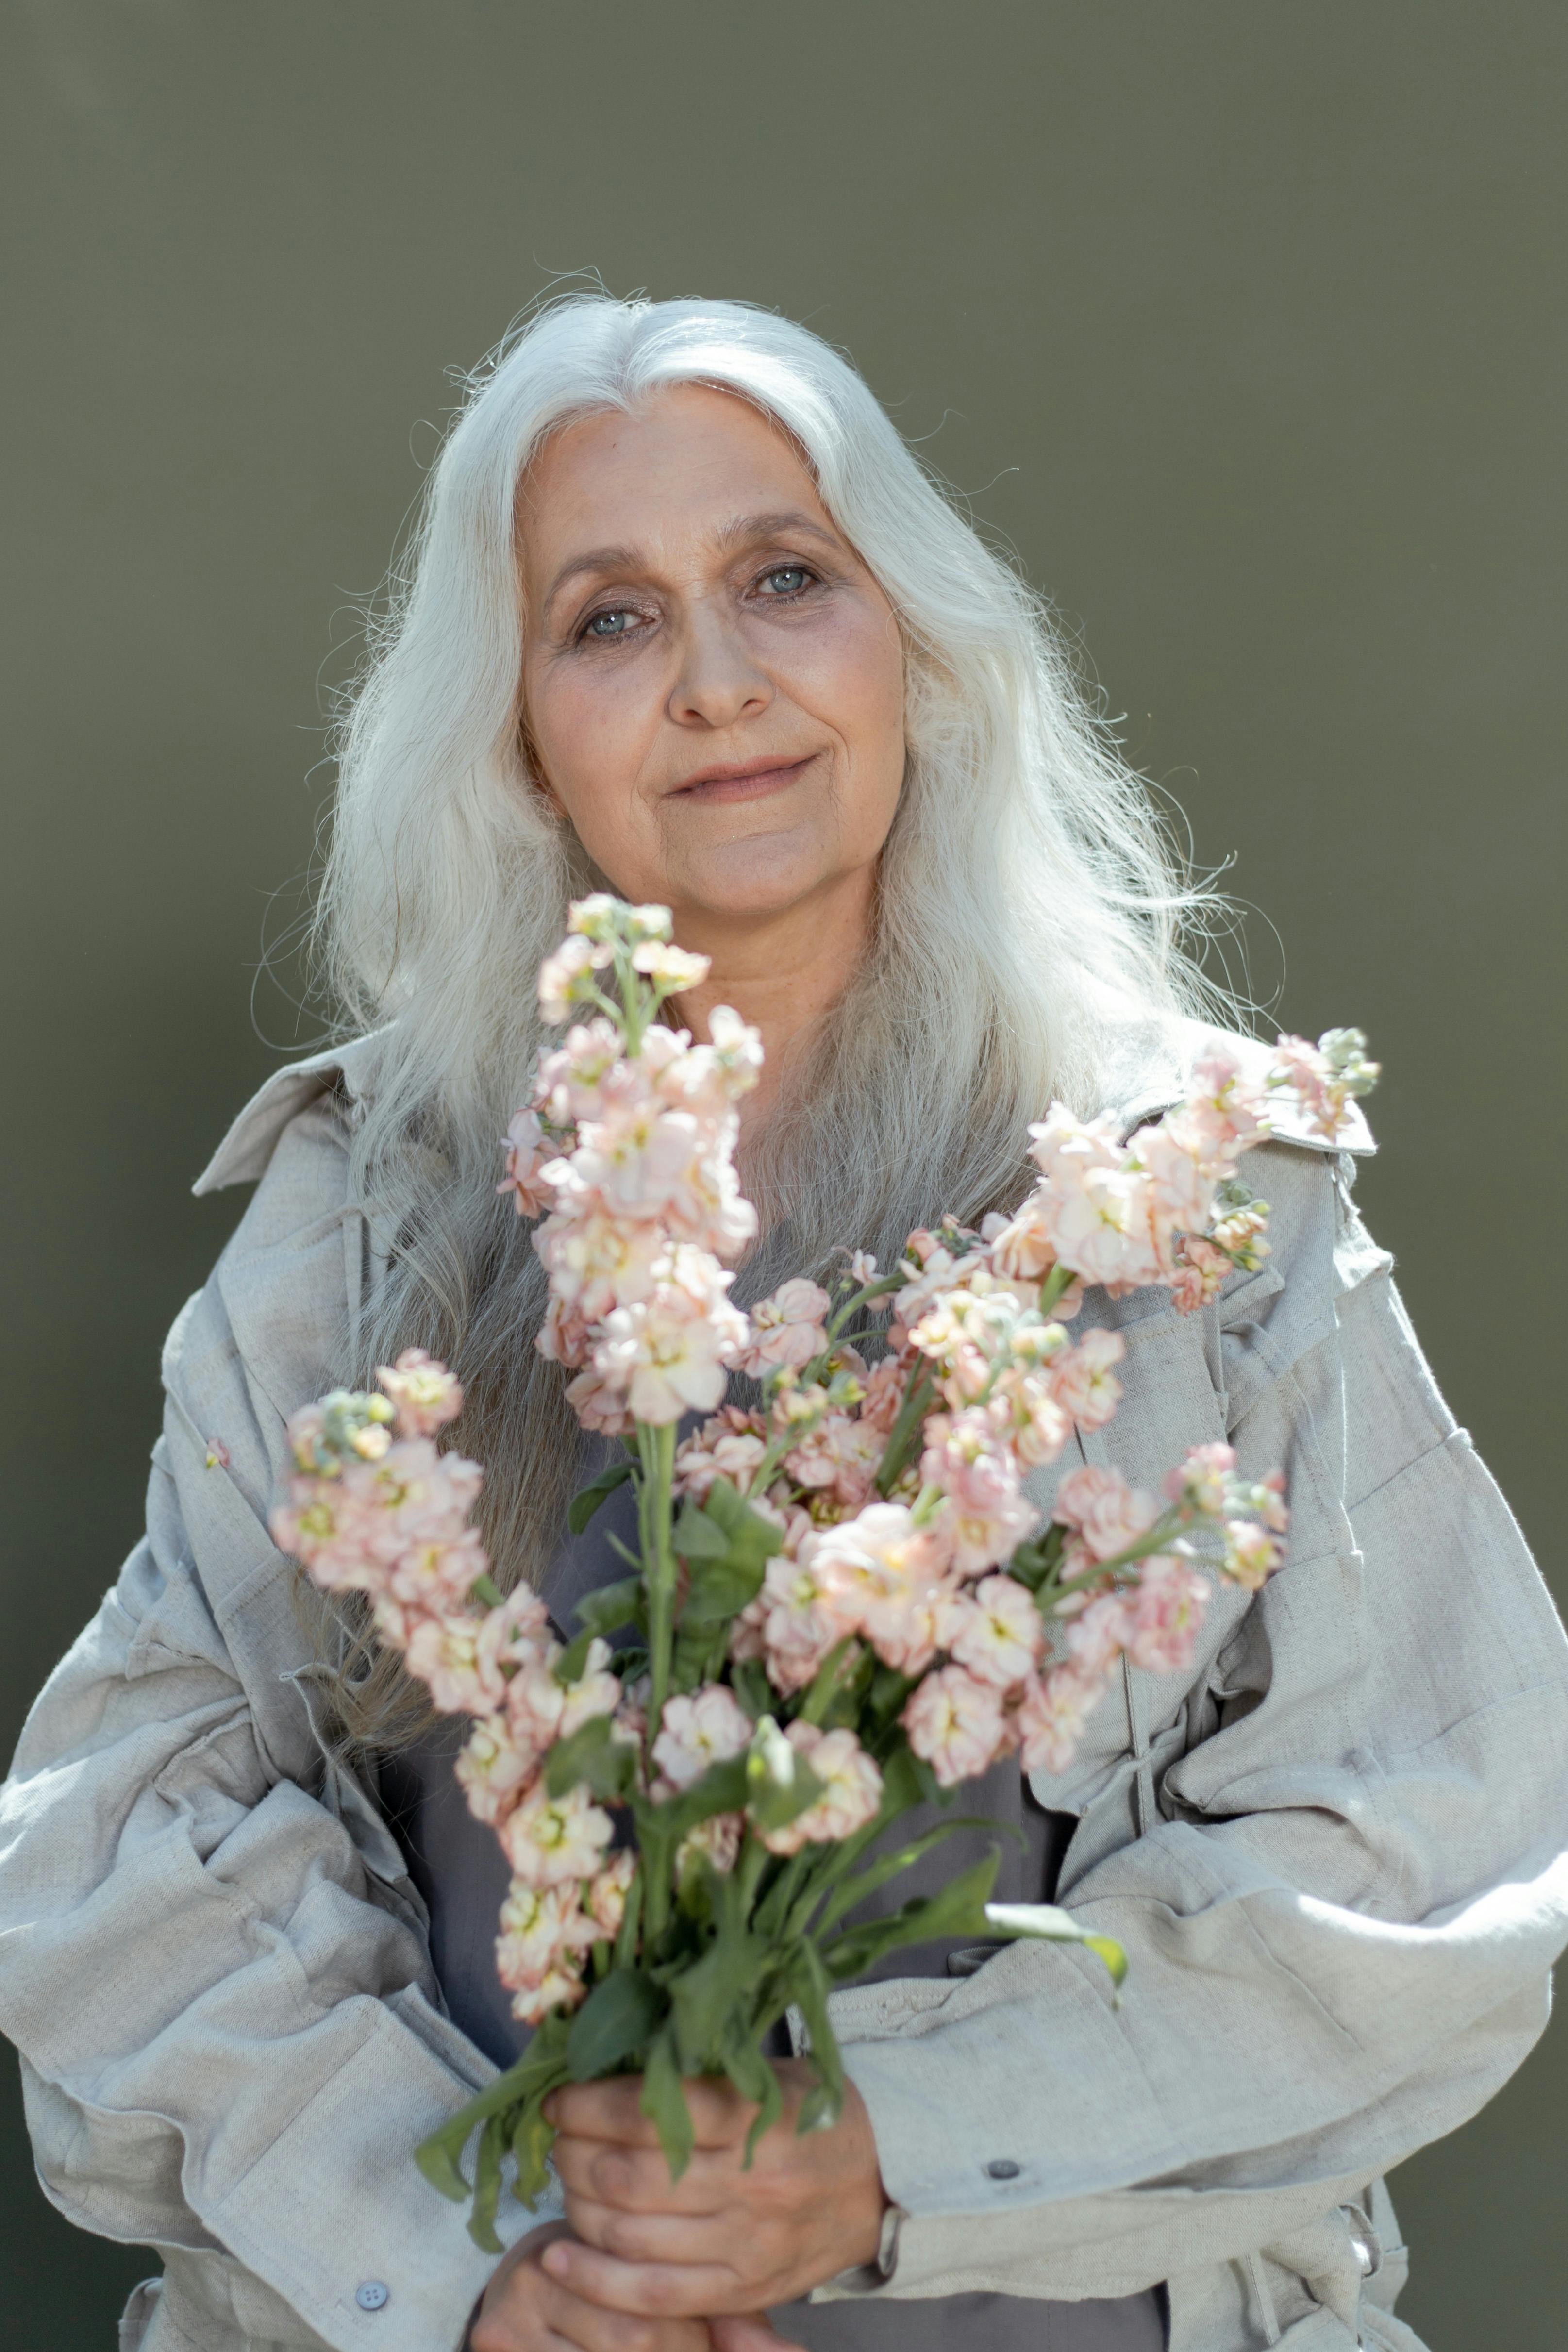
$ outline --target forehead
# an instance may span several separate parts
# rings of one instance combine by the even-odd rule
[[[705,386],[682,385],[658,390],[628,412],[605,411],[573,422],[553,434],[535,455],[520,485],[518,520],[524,569],[531,579],[574,551],[610,542],[656,554],[677,544],[715,539],[734,516],[794,508],[828,525],[809,471],[785,430],[740,396]]]

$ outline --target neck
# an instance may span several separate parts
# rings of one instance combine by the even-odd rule
[[[861,961],[871,938],[875,872],[868,866],[847,877],[833,890],[774,915],[729,918],[703,909],[679,913],[674,932],[682,946],[710,957],[710,971],[703,982],[671,1002],[674,1013],[700,1039],[706,1036],[708,1015],[714,1005],[727,1004],[761,1033],[765,1059],[758,1086],[741,1105],[742,1135],[763,1125],[778,1095],[784,1066],[791,1048],[806,1038],[835,1003]]]

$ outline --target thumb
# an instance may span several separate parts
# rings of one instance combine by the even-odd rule
[[[764,2312],[752,2315],[712,2317],[708,2321],[712,2352],[780,2352],[780,2347],[788,2347],[791,2342],[776,2334]]]

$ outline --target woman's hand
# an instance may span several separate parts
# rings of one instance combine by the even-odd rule
[[[560,2132],[552,2151],[574,2240],[557,2239],[540,2258],[546,2275],[605,2312],[715,2320],[714,2341],[722,2352],[749,2352],[767,2340],[757,2324],[723,2323],[723,2315],[753,2315],[795,2298],[844,2269],[876,2260],[887,2203],[868,2116],[852,2084],[838,2124],[801,2137],[794,2126],[800,2101],[816,2077],[805,2062],[788,2061],[776,2067],[785,2101],[784,2118],[760,2139],[751,2169],[742,2169],[743,2146],[756,2110],[722,2080],[689,2081],[685,2086],[695,2130],[695,2153],[681,2180],[673,2184],[652,2125],[639,2111],[640,2079],[631,2077],[566,2087],[552,2095],[547,2109]]]
[[[496,2268],[469,2330],[467,2352],[710,2352],[710,2332],[702,2318],[636,2315],[591,2303],[542,2268],[541,2258],[549,2246],[569,2236],[570,2224],[557,2221],[541,2227],[518,2242]],[[759,2352],[767,2339],[736,2338],[720,2352]]]

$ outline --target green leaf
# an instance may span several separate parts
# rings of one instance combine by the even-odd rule
[[[578,1492],[570,1504],[567,1516],[570,1532],[575,1536],[583,1533],[604,1501],[633,1475],[635,1464],[628,1458],[610,1465]]]
[[[930,1897],[914,1899],[888,1918],[867,1923],[838,1937],[823,1953],[824,1963],[834,1979],[842,1982],[859,1975],[889,1952],[907,1945],[953,1936],[983,1937],[994,1929],[985,1909],[997,1868],[998,1854],[993,1851]]]
[[[671,2024],[676,2058],[684,2073],[707,2072],[732,2037],[731,2019],[764,1976],[773,1956],[767,1942],[737,1926],[719,1933],[698,1961],[677,1975],[669,1985]]]
[[[1095,1934],[1080,1927],[1068,1912],[1054,1905],[985,1905],[986,1921],[997,1934],[1013,1938],[1028,1938],[1083,1945],[1093,1950],[1105,1964],[1115,1986],[1120,1987],[1129,1972],[1126,1952],[1114,1939]]]
[[[747,1799],[747,1764],[744,1756],[710,1766],[705,1773],[679,1796],[656,1804],[641,1801],[635,1810],[640,1843],[647,1845],[650,1837],[667,1839],[671,1849],[691,1830],[718,1812],[742,1810]]]
[[[1007,1833],[1016,1836],[1021,1844],[1027,1843],[1023,1832],[1013,1825],[979,1816],[958,1816],[941,1823],[891,1853],[880,1856],[856,1877],[839,1883],[815,1926],[818,1937],[872,1894],[913,1865],[951,1835],[963,1831],[982,1831],[995,1834]]]
[[[797,2134],[831,2126],[842,2111],[845,2085],[841,2057],[829,2012],[827,1975],[816,1945],[805,1939],[797,1948],[791,1979],[792,1992],[807,2031],[810,2058],[819,2080],[804,2099],[797,2116]]]
[[[776,2072],[754,2040],[742,2029],[726,2041],[722,2055],[724,2072],[742,2096],[756,2104],[758,2111],[749,2129],[743,2150],[742,2169],[750,2169],[758,2140],[783,2117],[783,2099]]]
[[[772,1709],[776,1701],[763,1664],[760,1658],[736,1663],[731,1669],[731,1681],[735,1696],[754,1723]]]
[[[636,1782],[637,1752],[632,1740],[616,1736],[615,1717],[607,1715],[591,1717],[548,1751],[544,1776],[548,1793],[555,1799],[565,1795],[574,1785],[584,1785],[595,1797],[619,1802],[628,1794]]]
[[[605,1637],[629,1624],[646,1631],[646,1589],[641,1575],[626,1578],[585,1595],[576,1605],[574,1613],[578,1625],[593,1636]]]
[[[574,2019],[567,2042],[566,2060],[572,2081],[595,2081],[612,2074],[636,2054],[658,2029],[670,2006],[666,1993],[639,1969],[616,1969],[595,1987]]]
[[[444,2195],[460,2203],[469,2196],[469,2184],[461,2168],[461,2155],[474,2129],[494,2115],[504,2115],[533,2097],[542,2097],[565,2076],[562,2062],[569,2021],[554,2012],[540,2025],[523,2055],[422,2142],[415,2151],[416,2163],[426,2179]]]
[[[764,1578],[765,1562],[729,1558],[701,1561],[691,1569],[686,1600],[682,1611],[682,1626],[721,1626],[756,1598]]]
[[[854,1648],[854,1637],[847,1634],[829,1649],[805,1693],[798,1710],[798,1719],[814,1726],[819,1725],[838,1685],[841,1675],[856,1671],[861,1663],[861,1654]]]
[[[501,2167],[508,2142],[502,2116],[496,2115],[488,2119],[480,2135],[473,2200],[468,2228],[469,2236],[479,2248],[492,2254],[503,2251],[494,2225],[501,2184]]]
[[[730,1558],[762,1567],[784,1548],[784,1531],[750,1507],[728,1479],[720,1477],[713,1482],[704,1504],[705,1517],[718,1524],[728,1538]]]
[[[542,2090],[521,2110],[514,2126],[511,2144],[518,2172],[512,2193],[531,2211],[551,2181],[549,2153],[556,2136],[555,2127],[544,2117],[543,2102],[549,2092]],[[569,2079],[563,2069],[560,2080]]]
[[[672,1529],[671,1540],[674,1550],[689,1562],[725,1559],[730,1553],[730,1542],[724,1529],[689,1498]]]
[[[668,2031],[658,2034],[650,2049],[645,2069],[639,2108],[654,2124],[673,2182],[679,2179],[689,2164],[694,2146],[694,2131]]]

